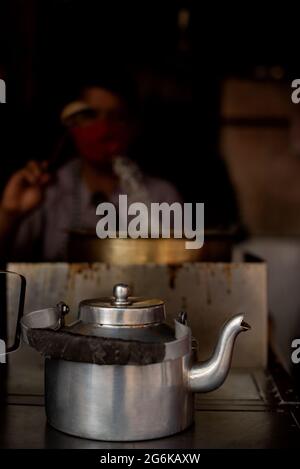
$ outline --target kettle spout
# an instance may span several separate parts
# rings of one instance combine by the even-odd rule
[[[231,361],[234,343],[237,336],[240,332],[249,330],[251,328],[244,320],[243,314],[239,314],[230,319],[224,326],[221,332],[217,345],[211,358],[206,362],[194,364],[189,371],[188,379],[189,385],[189,389],[193,392],[208,392],[220,387],[226,378],[230,368]]]

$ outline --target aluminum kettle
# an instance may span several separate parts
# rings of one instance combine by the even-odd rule
[[[192,424],[194,415],[194,393],[212,391],[223,383],[229,371],[234,343],[238,334],[250,328],[242,314],[236,315],[227,322],[223,328],[211,359],[200,364],[196,361],[192,343],[191,330],[187,323],[186,314],[181,314],[174,322],[174,329],[165,323],[165,305],[163,300],[132,297],[127,284],[116,284],[113,290],[113,296],[83,301],[79,304],[78,320],[64,327],[64,316],[68,308],[60,306],[30,313],[23,317],[22,322],[24,340],[34,346],[30,339],[30,330],[35,328],[53,330],[53,338],[59,337],[63,345],[59,352],[51,343],[47,351],[42,340],[36,342],[45,356],[46,411],[49,424],[59,430],[77,436],[99,440],[128,441],[158,438],[180,432]],[[84,347],[97,350],[91,359],[86,359]],[[75,339],[80,347],[68,346]],[[120,362],[124,349],[126,360]],[[98,353],[98,348],[104,344],[104,348]]]

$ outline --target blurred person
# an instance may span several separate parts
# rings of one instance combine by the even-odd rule
[[[169,202],[182,201],[177,191],[169,182],[143,174],[139,167],[127,157],[129,147],[135,136],[135,127],[132,117],[131,100],[115,86],[108,82],[90,82],[82,90],[80,101],[68,105],[62,113],[62,121],[67,128],[75,147],[77,156],[63,166],[53,175],[51,169],[52,161],[32,161],[11,176],[4,189],[0,205],[0,249],[2,258],[21,261],[54,261],[67,260],[69,234],[72,230],[83,229],[95,230],[97,221],[96,208],[99,203],[106,201],[117,204],[119,194],[127,194],[129,203],[142,202],[148,204],[152,202]]]

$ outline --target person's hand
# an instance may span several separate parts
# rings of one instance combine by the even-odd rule
[[[30,161],[24,168],[14,173],[9,180],[4,190],[0,206],[2,211],[11,216],[22,216],[27,214],[39,206],[43,199],[45,189],[50,179],[50,176],[47,172],[47,162],[40,163],[35,161]]]

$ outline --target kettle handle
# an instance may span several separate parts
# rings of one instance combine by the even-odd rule
[[[4,271],[0,270],[0,274],[11,275],[15,275],[19,277],[20,281],[20,288],[19,301],[17,318],[16,329],[15,333],[14,342],[11,347],[9,347],[6,351],[6,353],[12,352],[18,349],[19,345],[20,345],[21,327],[20,321],[23,314],[24,308],[25,297],[26,287],[26,280],[24,276],[15,272],[9,271]]]

